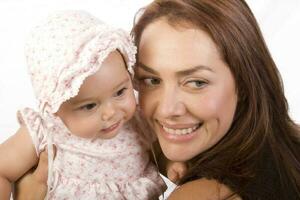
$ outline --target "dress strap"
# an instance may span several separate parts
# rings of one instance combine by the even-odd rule
[[[44,199],[48,199],[49,195],[56,187],[58,183],[58,178],[53,171],[54,154],[53,145],[53,136],[52,134],[48,134],[47,137],[47,142],[48,160],[48,171],[47,186],[48,186],[46,198]]]

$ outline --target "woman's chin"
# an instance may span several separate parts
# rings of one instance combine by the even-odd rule
[[[193,155],[187,151],[181,146],[180,146],[177,144],[164,144],[162,141],[160,144],[163,152],[167,159],[172,161],[183,162],[190,160],[194,155]]]

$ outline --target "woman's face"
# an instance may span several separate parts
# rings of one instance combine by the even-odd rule
[[[223,62],[215,44],[206,32],[191,26],[179,26],[175,28],[169,25],[164,19],[160,19],[147,26],[142,35],[139,47],[139,57],[136,70],[136,77],[139,81],[139,100],[142,111],[148,122],[155,132],[160,143],[162,149],[167,158],[174,161],[186,161],[190,159],[213,146],[222,139],[230,127],[233,119],[237,103],[237,96],[234,78],[227,64]]]

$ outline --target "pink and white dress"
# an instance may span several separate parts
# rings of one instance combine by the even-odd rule
[[[31,109],[28,108],[21,110],[22,121],[27,126],[36,150],[37,155],[47,147],[51,148],[50,144],[54,144],[57,148],[55,159],[49,154],[48,189],[47,199],[73,199],[84,200],[89,199],[93,200],[100,199],[113,199],[120,200],[124,199],[135,200],[140,200],[157,199],[162,194],[166,187],[156,168],[149,160],[149,146],[145,143],[152,138],[136,131],[137,128],[131,123],[125,124],[116,137],[108,140],[102,139],[97,139],[93,140],[78,137],[70,133],[61,120],[55,117],[51,119],[44,120],[39,114]],[[53,152],[50,148],[48,151]]]

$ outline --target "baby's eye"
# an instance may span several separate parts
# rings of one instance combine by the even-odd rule
[[[125,87],[121,89],[116,92],[115,97],[119,97],[123,95],[124,95],[125,92],[128,88]]]
[[[195,89],[199,89],[204,87],[204,86],[208,83],[202,80],[191,80],[193,81],[189,81],[185,84],[189,87]]]
[[[91,111],[92,110],[95,108],[96,108],[97,104],[95,103],[91,103],[84,105],[79,108],[81,110]]]

